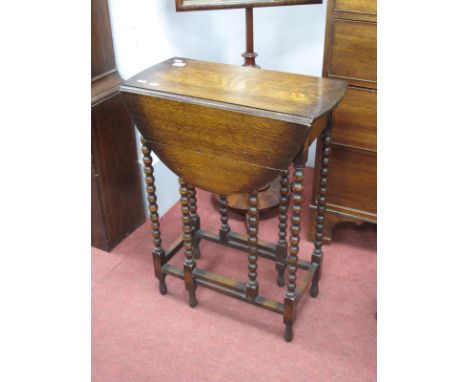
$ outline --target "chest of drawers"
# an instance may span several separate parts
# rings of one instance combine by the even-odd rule
[[[332,237],[332,229],[337,222],[352,221],[358,223],[366,222],[377,223],[376,169],[377,161],[377,116],[376,112],[377,100],[377,39],[377,5],[376,0],[329,0],[328,4],[323,76],[345,80],[350,85],[342,102],[334,113],[332,144],[325,225],[324,230],[324,241],[329,242]],[[318,165],[314,173],[314,187],[310,210],[309,239],[313,240],[315,235],[315,222],[317,210]],[[321,158],[320,142],[315,163],[320,163]]]

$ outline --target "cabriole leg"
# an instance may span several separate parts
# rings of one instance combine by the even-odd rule
[[[321,152],[320,175],[317,203],[316,224],[316,229],[314,245],[314,250],[312,256],[312,262],[318,266],[311,284],[310,293],[312,297],[317,297],[319,292],[319,288],[318,286],[322,271],[323,249],[322,250],[323,241],[325,217],[328,171],[331,149],[330,145],[331,139],[331,134],[332,116],[329,112],[326,129],[321,133]]]
[[[192,227],[190,213],[189,191],[186,183],[181,178],[179,179],[181,199],[180,199],[182,215],[183,227],[184,253],[185,258],[184,261],[184,278],[186,290],[188,291],[189,297],[189,305],[194,308],[197,304],[197,301],[195,293],[195,285],[193,275],[193,269],[197,266],[193,254],[193,244]]]
[[[191,222],[193,229],[192,228],[193,244],[193,255],[195,259],[200,259],[200,252],[199,247],[200,239],[197,235],[200,228],[200,220],[199,216],[197,212],[197,207],[196,190],[193,185],[187,184],[188,191],[189,197],[189,205]]]
[[[246,294],[248,298],[254,299],[258,294],[257,271],[257,261],[258,257],[257,253],[258,231],[258,192],[253,192],[249,194],[249,204],[247,216],[248,238],[249,247],[248,264],[248,277],[249,279],[246,286]]]
[[[148,207],[151,222],[153,245],[152,255],[153,259],[155,275],[159,281],[159,289],[161,294],[164,295],[167,293],[167,287],[165,281],[166,276],[162,271],[162,264],[164,260],[164,256],[165,254],[162,245],[157,200],[154,174],[154,170],[152,164],[151,150],[142,136],[141,139],[145,178]]]
[[[284,281],[285,261],[287,254],[287,224],[288,198],[288,188],[289,184],[288,175],[288,169],[281,174],[280,183],[280,193],[279,216],[279,229],[278,240],[276,248],[276,255],[283,260],[283,263],[276,263],[276,269],[278,273],[277,280],[278,286],[284,286]]]
[[[286,326],[284,334],[285,341],[291,342],[293,338],[293,326],[296,316],[296,276],[297,270],[300,236],[300,222],[301,206],[304,174],[303,170],[305,161],[304,153],[295,163],[295,167],[294,180],[291,187],[292,193],[292,211],[287,264],[287,289],[284,301],[284,322]]]

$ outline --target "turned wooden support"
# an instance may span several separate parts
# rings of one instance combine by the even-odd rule
[[[200,259],[200,252],[199,248],[200,238],[198,238],[197,233],[200,229],[200,220],[199,216],[197,212],[197,207],[196,190],[193,185],[187,184],[188,191],[189,203],[190,217],[192,226],[193,246],[193,255],[196,259]]]
[[[258,296],[257,270],[257,261],[258,257],[257,253],[258,233],[258,192],[253,192],[249,194],[249,206],[247,215],[248,239],[249,246],[248,265],[248,281],[246,287],[246,293],[247,297],[252,299]]]
[[[192,226],[190,214],[190,210],[189,191],[186,183],[179,177],[180,191],[180,200],[182,216],[183,228],[184,252],[185,259],[184,260],[184,275],[185,287],[189,294],[189,305],[194,308],[197,304],[197,301],[195,293],[195,285],[193,275],[193,271],[196,267],[196,263],[193,254],[193,243]]]
[[[278,241],[276,247],[277,256],[282,258],[286,258],[287,254],[287,214],[288,210],[289,194],[289,178],[288,180],[289,171],[287,170],[281,174],[280,181],[280,193],[279,216],[279,226]],[[277,263],[276,268],[278,273],[277,282],[278,286],[284,286],[284,276],[285,264],[281,263]]]
[[[246,8],[245,11],[246,38],[246,51],[242,55],[244,58],[244,62],[243,66],[251,67],[260,68],[255,61],[256,56],[257,58],[257,53],[254,52],[254,48],[253,15],[253,8]]]
[[[227,196],[225,195],[220,195],[220,206],[221,224],[219,232],[220,239],[223,241],[227,241],[228,239],[229,233],[231,229],[228,223],[228,205]]]
[[[321,151],[320,176],[319,182],[317,203],[316,222],[316,230],[314,244],[314,250],[312,256],[312,263],[318,264],[318,267],[311,284],[310,293],[312,297],[317,297],[319,290],[318,285],[321,275],[322,270],[323,248],[322,250],[325,220],[326,201],[327,185],[331,147],[332,113],[330,112],[327,117],[327,125],[321,135]]]
[[[194,186],[190,184],[187,184],[188,191],[189,197],[189,202],[190,216],[192,223],[193,226],[195,230],[199,230],[200,228],[200,219],[197,212],[197,207],[196,190]]]
[[[293,329],[292,327],[296,317],[296,276],[298,265],[298,258],[300,238],[300,230],[301,208],[304,173],[304,167],[307,157],[307,149],[304,149],[302,153],[295,159],[294,164],[295,169],[293,182],[291,186],[292,196],[292,211],[287,263],[287,289],[284,301],[284,322],[286,326],[284,336],[286,341],[292,341],[293,337]]]
[[[165,281],[166,276],[161,270],[165,254],[162,245],[160,226],[160,222],[158,210],[156,191],[154,173],[154,169],[152,165],[151,149],[147,144],[143,137],[141,137],[141,149],[143,157],[144,170],[148,205],[149,214],[151,223],[153,246],[152,254],[155,274],[159,281],[159,285],[160,293],[164,295],[167,293],[167,287]]]

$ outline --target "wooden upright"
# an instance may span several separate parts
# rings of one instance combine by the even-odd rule
[[[320,234],[324,243],[331,241],[334,226],[341,222],[349,221],[359,224],[366,223],[377,223],[377,0],[329,0],[327,4],[328,9],[323,70],[323,76],[347,81],[349,87],[345,97],[333,115],[334,133],[330,143],[333,148],[331,152],[331,175],[328,180],[328,203],[323,212],[325,217],[323,228]],[[320,213],[319,193],[320,187],[315,181],[310,208],[310,220],[308,235],[312,241],[316,235],[316,220]],[[317,147],[315,164],[323,160],[322,150]],[[314,180],[319,178],[320,167],[315,165]]]
[[[140,181],[140,171],[137,158],[137,148],[133,123],[119,91],[119,86],[123,81],[117,71],[115,59],[108,5],[107,0],[91,0],[91,8],[91,49],[91,157],[92,161],[91,174],[91,245],[106,251],[110,251],[121,241],[145,221],[145,210]],[[121,208],[126,205],[126,211]]]
[[[323,253],[319,235],[310,261],[299,260],[301,206],[305,163],[309,145],[319,136],[327,159],[331,129],[331,112],[345,95],[346,85],[343,81],[178,58],[173,58],[147,69],[125,82],[121,90],[134,121],[142,135],[143,153],[148,163],[151,149],[174,172],[180,177],[180,188],[183,235],[165,250],[161,247],[159,221],[151,162],[145,168],[153,227],[155,274],[159,280],[161,293],[166,293],[165,276],[169,275],[184,279],[191,307],[197,306],[196,287],[203,286],[281,314],[286,325],[285,340],[292,341],[297,304],[308,288],[313,297],[317,296]],[[203,238],[247,253],[246,282],[235,280],[198,268],[195,260],[199,254],[199,242]],[[278,243],[268,243],[258,239],[258,191],[281,176],[281,202]],[[260,294],[260,287],[257,277],[257,261],[259,256],[275,261],[280,286],[284,285],[284,272],[287,268],[287,284],[283,303],[267,299]],[[220,232],[212,233],[201,229],[196,204],[195,187],[220,195],[221,205]],[[232,193],[249,193],[249,205],[247,219],[248,235],[232,231],[229,226],[226,205],[226,195]],[[291,186],[291,217],[289,243],[287,239],[288,182],[287,169],[290,163],[294,163],[294,180]],[[320,202],[325,206],[328,159],[322,161],[321,182],[323,186]],[[168,261],[183,247],[185,258],[183,269],[174,266]],[[298,268],[307,270],[307,277],[298,283],[296,276]],[[321,231],[322,217],[317,216],[317,232]]]

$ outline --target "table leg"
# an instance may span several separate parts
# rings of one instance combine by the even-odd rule
[[[286,326],[284,334],[285,341],[291,342],[293,338],[293,330],[292,326],[296,316],[296,278],[300,237],[300,223],[301,207],[304,173],[304,166],[306,159],[306,153],[302,153],[295,161],[294,165],[295,167],[294,178],[291,189],[292,191],[292,211],[287,264],[287,289],[284,301],[284,322]]]
[[[285,260],[287,253],[287,214],[288,210],[289,194],[289,178],[288,180],[289,171],[287,170],[281,174],[280,185],[281,185],[280,192],[279,217],[279,229],[278,240],[276,248],[276,252],[277,256]],[[278,286],[284,286],[284,279],[285,263],[276,263],[276,269],[278,273],[277,282]]]
[[[199,248],[200,238],[197,237],[197,233],[200,228],[200,220],[199,216],[197,212],[197,207],[196,190],[193,185],[187,184],[189,199],[189,203],[190,215],[192,226],[193,248],[193,255],[195,259],[200,259],[200,252]]]
[[[319,292],[318,284],[320,280],[322,271],[323,249],[322,250],[324,231],[326,200],[327,186],[329,167],[328,169],[331,150],[330,144],[331,140],[332,116],[331,111],[327,118],[327,125],[321,135],[321,153],[320,174],[318,194],[316,220],[316,230],[314,244],[314,250],[312,256],[312,262],[318,266],[311,284],[310,293],[312,297],[317,297]]]
[[[143,158],[148,207],[151,223],[153,243],[153,248],[152,253],[155,275],[159,281],[159,289],[161,294],[164,295],[167,293],[167,287],[165,281],[166,274],[163,273],[161,269],[165,254],[162,245],[157,200],[154,173],[154,169],[152,165],[151,149],[147,144],[143,137],[141,137],[141,147]]]
[[[228,205],[227,196],[225,195],[220,195],[220,204],[221,224],[219,232],[219,236],[221,241],[226,242],[228,239],[229,233],[231,229],[228,223]]]
[[[257,271],[257,261],[258,257],[257,253],[258,231],[258,192],[253,192],[249,194],[249,205],[247,218],[249,250],[248,261],[248,277],[249,279],[246,286],[246,294],[248,298],[254,299],[258,294]]]
[[[182,216],[183,226],[184,254],[185,257],[184,262],[184,275],[185,287],[189,294],[189,305],[194,308],[197,304],[197,301],[195,293],[195,285],[192,270],[197,266],[193,254],[193,237],[192,233],[193,229],[190,214],[190,203],[188,195],[189,191],[186,183],[179,177],[180,191],[181,198],[180,199]]]

